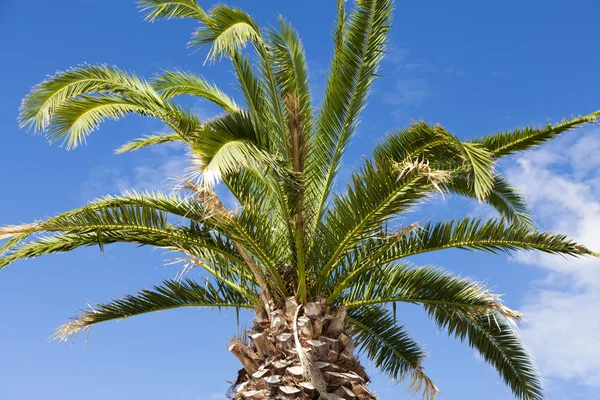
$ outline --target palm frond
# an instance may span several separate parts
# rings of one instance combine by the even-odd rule
[[[101,123],[108,119],[116,120],[133,113],[144,115],[148,108],[143,104],[134,100],[115,96],[104,95],[100,96],[81,96],[75,99],[70,100],[68,106],[57,108],[48,126],[47,131],[51,142],[57,141],[62,139],[68,150],[74,148],[81,144],[85,144],[87,135],[98,128]]]
[[[145,20],[153,22],[159,19],[176,19],[191,18],[201,20],[207,15],[196,0],[138,0],[139,7],[142,12],[146,13]]]
[[[326,214],[322,229],[319,233],[322,238],[322,247],[316,251],[322,252],[327,262],[320,273],[320,283],[328,278],[332,270],[351,249],[362,240],[366,239],[386,221],[398,214],[405,211],[437,190],[440,184],[447,180],[449,176],[447,172],[434,170],[428,164],[420,162],[406,163],[397,165],[390,163],[376,165],[367,160],[358,172],[354,173],[351,186],[346,194],[334,198],[333,204]]]
[[[582,126],[586,124],[595,122],[600,115],[600,111],[584,116],[574,117],[570,119],[565,119],[559,123],[553,125],[548,123],[545,127],[538,127],[530,126],[521,129],[489,135],[473,141],[473,143],[478,143],[490,152],[496,158],[504,157],[514,153],[534,148],[555,138],[565,132]]]
[[[337,30],[344,29],[344,33],[337,33],[338,39],[343,37],[343,43],[336,47],[322,105],[320,110],[315,142],[307,158],[307,178],[310,188],[307,192],[307,202],[314,203],[315,214],[309,224],[309,235],[315,229],[324,211],[345,150],[359,123],[358,117],[365,105],[371,87],[379,71],[379,66],[384,54],[391,25],[393,0],[356,0],[356,7],[350,15],[347,23],[340,22]],[[339,17],[343,17],[343,11],[338,3]]]
[[[168,213],[154,206],[160,204],[177,214],[192,215],[197,208],[186,208],[183,203],[178,205],[165,198],[141,198],[135,194],[118,198],[109,197],[100,199],[88,206],[62,214],[56,217],[30,224],[0,229],[0,236],[19,238],[0,258],[0,268],[18,260],[48,254],[69,251],[79,247],[97,245],[102,249],[105,244],[124,242],[160,247],[202,257],[206,256],[205,250],[222,254],[232,260],[239,260],[237,253],[230,245],[213,236],[199,224],[194,222],[188,228],[174,226],[168,220]]]
[[[486,199],[489,195],[494,183],[493,174],[494,176],[494,161],[490,153],[480,145],[476,143],[459,142],[459,145],[468,161],[469,171],[476,198],[480,200]]]
[[[374,159],[379,163],[389,160],[400,162],[417,159],[425,161],[435,168],[448,170],[459,169],[466,173],[476,198],[481,201],[485,201],[489,195],[493,183],[494,165],[494,159],[488,151],[477,143],[464,142],[441,126],[436,124],[432,126],[422,121],[415,121],[406,129],[398,130],[388,136],[375,147],[374,154]]]
[[[236,113],[229,114],[209,122],[197,133],[197,137],[192,146],[193,154],[196,158],[196,163],[201,176],[206,184],[213,185],[223,177],[238,172],[244,168],[249,168],[264,172],[268,170],[272,172],[279,173],[281,169],[275,157],[269,150],[270,146],[269,139],[261,130],[257,130],[255,125],[247,113],[240,111]]]
[[[493,181],[493,185],[488,195],[483,201],[496,209],[499,214],[509,222],[517,222],[533,228],[534,224],[532,213],[525,199],[518,190],[514,188],[506,178],[499,174],[494,174]],[[477,199],[472,182],[467,175],[462,174],[452,178],[441,186],[444,192],[458,195],[474,199]]]
[[[292,98],[297,100],[298,104],[298,110],[297,112],[301,131],[307,133],[312,132],[312,109],[310,95],[308,75],[308,69],[305,52],[301,41],[297,33],[291,25],[281,17],[280,22],[279,31],[269,30],[269,42],[273,63],[275,80],[281,93],[281,97],[284,99]]]
[[[225,5],[216,5],[209,13],[207,17],[203,19],[204,24],[197,30],[191,43],[192,45],[201,46],[211,45],[208,58],[214,60],[219,57],[225,55],[229,56],[243,49],[248,42],[258,43],[263,41],[260,29],[256,23],[249,14],[239,9],[229,7]]]
[[[394,318],[390,313],[381,307],[373,306],[366,306],[348,312],[347,319],[352,327],[353,335],[360,349],[374,364],[380,370],[394,380],[402,380],[409,376],[411,377],[411,388],[415,391],[422,389],[423,399],[432,400],[438,391],[439,391],[433,382],[423,371],[422,362],[426,355],[419,345],[410,338],[403,327],[396,325]]]
[[[422,228],[409,233],[393,243],[381,261],[383,263],[395,260],[400,258],[428,252],[453,248],[484,251],[495,253],[501,252],[510,253],[517,250],[535,250],[552,254],[560,254],[566,256],[582,256],[586,255],[597,256],[597,254],[577,243],[568,239],[565,235],[555,234],[533,230],[518,223],[506,224],[503,220],[490,219],[485,222],[481,219],[465,218],[464,219],[424,224]]]
[[[373,267],[358,274],[346,284],[342,283],[336,290],[339,294],[339,298],[349,310],[367,305],[391,303],[398,302],[420,304],[430,307],[440,307],[449,311],[473,316],[486,315],[491,312],[496,311],[508,318],[520,319],[520,313],[510,309],[503,304],[500,297],[484,286],[470,279],[457,277],[441,269],[429,266],[413,267],[407,263],[402,263],[383,266]],[[334,295],[329,300],[338,300]]]
[[[176,134],[161,134],[159,135],[146,135],[140,138],[135,139],[124,144],[115,150],[115,154],[122,154],[127,152],[139,150],[148,147],[166,143],[178,142],[185,141],[180,135]]]
[[[253,308],[254,305],[251,300],[234,291],[227,286],[219,283],[215,285],[207,281],[202,285],[190,279],[179,281],[168,280],[150,290],[144,290],[134,295],[128,295],[121,299],[114,299],[107,303],[95,305],[83,311],[63,325],[55,333],[53,338],[63,341],[76,337],[80,332],[100,323],[154,312],[186,307],[235,308]]]
[[[63,105],[65,101],[84,95],[109,92],[115,94],[126,94],[137,93],[145,91],[147,84],[140,78],[135,75],[105,64],[97,65],[85,65],[55,74],[33,88],[29,95],[25,97],[21,105],[19,118],[22,127],[32,127],[39,132],[44,130],[50,121],[52,116],[57,108]]]
[[[505,383],[511,388],[513,393],[518,399],[529,400],[539,400],[543,399],[541,379],[530,356],[524,347],[519,337],[515,332],[513,327],[501,314],[494,312],[484,315],[470,316],[444,309],[430,307],[427,311],[438,327],[444,329],[450,334],[463,341],[467,340],[470,346],[478,351],[481,356],[498,371]]]
[[[211,101],[230,113],[239,111],[239,108],[233,99],[228,96],[213,83],[209,82],[198,76],[188,71],[166,70],[152,79],[151,83],[155,90],[159,91],[163,98],[168,99],[181,95],[189,95],[199,97]]]

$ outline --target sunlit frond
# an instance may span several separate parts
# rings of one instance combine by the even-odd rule
[[[151,82],[152,86],[159,92],[163,98],[168,99],[181,95],[187,95],[196,96],[210,101],[221,107],[228,112],[234,112],[239,111],[239,108],[233,99],[228,96],[213,83],[209,82],[198,76],[188,71],[170,70],[166,70],[154,77]]]
[[[185,141],[180,135],[174,134],[161,134],[159,135],[147,135],[140,138],[135,139],[124,144],[115,150],[115,154],[122,154],[126,152],[134,151],[142,149],[147,147],[154,146],[166,143],[178,142]]]
[[[162,18],[169,19],[173,19],[192,18],[201,20],[207,15],[196,0],[138,0],[140,10],[146,14],[145,17],[146,20],[152,22]]]
[[[191,43],[192,45],[203,46],[210,45],[209,58],[214,60],[219,57],[225,55],[232,55],[245,47],[248,42],[263,42],[262,35],[258,26],[249,14],[239,9],[229,7],[225,5],[216,5],[209,13],[207,17],[203,19],[204,24],[197,30]]]
[[[46,128],[54,112],[66,101],[82,95],[87,95],[101,93],[126,94],[144,92],[147,85],[141,78],[117,68],[103,64],[99,65],[85,65],[81,66],[67,71],[57,73],[34,87],[29,95],[25,97],[21,105],[19,118],[22,127],[31,127],[40,132]]]

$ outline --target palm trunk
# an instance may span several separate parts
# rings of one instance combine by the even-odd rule
[[[340,399],[375,400],[376,396],[365,387],[369,379],[354,354],[355,347],[350,335],[344,329],[345,312],[341,310],[331,310],[323,303],[308,303],[303,307],[298,307],[292,298],[288,298],[285,310],[272,311],[271,319],[258,319],[252,329],[246,333],[248,340],[243,342],[235,337],[229,349],[240,361],[243,367],[239,372],[238,379],[233,388],[233,400],[292,399],[319,399],[336,400]]]

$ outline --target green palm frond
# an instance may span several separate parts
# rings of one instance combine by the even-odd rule
[[[397,325],[392,314],[379,306],[366,306],[348,312],[347,318],[352,327],[353,335],[360,349],[374,364],[380,370],[394,380],[402,380],[409,376],[412,378],[410,386],[416,393],[422,389],[424,399],[432,400],[438,390],[434,383],[423,371],[422,362],[426,355],[419,345],[410,338],[403,327]]]
[[[362,240],[366,239],[386,221],[398,214],[406,211],[438,189],[440,184],[447,180],[449,176],[447,172],[434,170],[426,164],[419,162],[399,164],[385,163],[377,165],[367,160],[359,172],[355,172],[352,178],[352,185],[346,194],[335,197],[332,205],[327,212],[321,233],[322,247],[319,251],[324,252],[327,262],[320,272],[320,281],[327,279],[332,270],[342,259],[349,252]]]
[[[115,154],[122,154],[127,152],[139,150],[148,147],[168,143],[185,141],[180,135],[176,134],[161,134],[159,135],[146,135],[140,138],[135,139],[124,144],[115,150]]]
[[[98,128],[101,123],[108,119],[117,120],[130,114],[137,113],[141,115],[145,114],[148,108],[143,104],[137,101],[121,97],[106,95],[99,96],[81,96],[75,99],[70,100],[67,107],[61,107],[56,110],[47,128],[48,136],[52,142],[62,139],[68,150],[74,148],[81,144],[85,144],[87,135]]]
[[[379,71],[379,66],[384,54],[387,42],[387,35],[391,27],[393,4],[392,0],[356,0],[356,7],[348,18],[348,23],[340,22],[337,30],[344,29],[344,33],[337,33],[338,40],[343,37],[343,43],[337,45],[326,87],[325,94],[319,113],[315,141],[307,156],[307,181],[310,186],[307,192],[307,202],[314,203],[315,211],[314,216],[309,223],[309,234],[313,234],[323,214],[346,148],[359,123],[359,115],[365,106],[370,89]],[[343,5],[338,4],[339,18],[343,18]]]
[[[222,177],[238,172],[245,167],[263,172],[268,170],[282,176],[281,167],[276,158],[270,151],[270,143],[268,135],[256,127],[249,115],[242,111],[236,113],[228,114],[209,122],[197,133],[197,137],[192,146],[193,154],[196,158],[198,170],[206,183],[212,185],[220,181]]]
[[[124,192],[122,195],[116,196],[108,195],[95,200],[90,201],[85,207],[85,209],[95,211],[105,209],[110,209],[124,207],[131,207],[150,208],[159,212],[166,213],[184,218],[203,224],[210,224],[212,213],[210,207],[200,201],[189,196],[183,196],[173,193],[167,193],[160,191],[150,191],[138,192],[133,190]],[[75,210],[62,214],[64,216],[81,213],[81,209],[75,209]]]
[[[177,19],[192,18],[201,20],[207,15],[197,2],[196,0],[138,0],[140,10],[145,13],[145,21],[153,22],[159,19]]]
[[[262,34],[257,24],[250,15],[239,9],[229,7],[225,5],[216,5],[209,13],[207,17],[203,19],[204,24],[197,30],[191,43],[192,45],[201,46],[210,45],[210,50],[207,58],[214,60],[221,56],[234,54],[245,47],[248,42],[259,43],[263,42]]]
[[[121,299],[114,299],[107,303],[90,306],[89,310],[84,310],[59,328],[53,336],[57,339],[63,341],[76,337],[80,332],[100,323],[115,320],[127,318],[148,313],[186,307],[235,308],[250,308],[255,307],[251,300],[234,291],[224,284],[215,285],[207,281],[202,285],[190,279],[179,281],[168,280],[150,290],[144,290],[134,295],[128,295]]]
[[[132,74],[114,67],[85,65],[56,75],[36,86],[22,103],[20,117],[22,126],[32,126],[38,131],[46,131],[51,141],[63,139],[68,148],[73,148],[84,142],[87,135],[98,127],[101,122],[107,119],[117,119],[133,113],[159,119],[184,138],[199,127],[198,119],[187,111],[161,97],[146,81]]]
[[[506,178],[499,174],[495,174],[493,178],[493,185],[488,195],[483,201],[496,209],[499,214],[509,222],[517,222],[530,227],[534,227],[532,212],[527,204],[525,199],[510,183]],[[472,182],[467,175],[463,174],[452,178],[441,186],[445,192],[458,195],[469,198],[477,199]]]
[[[47,126],[55,110],[69,100],[80,96],[101,93],[128,94],[144,92],[147,86],[143,80],[133,74],[124,71],[117,68],[103,64],[101,65],[84,65],[64,72],[60,72],[34,87],[29,95],[25,97],[22,103],[19,118],[22,127],[32,127],[37,131],[43,131]]]
[[[412,123],[410,127],[400,130],[388,135],[382,142],[377,145],[374,151],[374,159],[379,163],[389,160],[400,162],[415,160],[424,160],[434,168],[449,170],[461,170],[468,174],[469,181],[476,198],[481,201],[486,200],[494,183],[493,179],[494,171],[494,160],[490,153],[480,145],[476,143],[463,142],[440,125],[429,125],[421,120]]]
[[[449,335],[453,335],[462,341],[467,340],[470,346],[478,351],[485,361],[492,365],[497,370],[504,381],[511,389],[513,393],[518,399],[529,400],[543,400],[541,379],[531,358],[511,324],[499,313],[493,312],[486,315],[468,316],[441,308],[429,308],[428,312],[438,327],[447,331]]]
[[[565,119],[559,123],[553,125],[548,123],[545,127],[536,127],[530,126],[503,133],[488,135],[474,141],[473,143],[478,143],[490,152],[496,158],[502,157],[519,152],[534,148],[555,138],[565,132],[582,126],[586,124],[595,122],[600,115],[600,110],[589,115],[576,117],[569,119]]]
[[[520,319],[520,314],[506,307],[502,302],[499,296],[493,293],[486,287],[470,279],[457,277],[441,269],[429,266],[414,267],[406,263],[402,263],[373,268],[363,272],[346,284],[341,284],[336,290],[339,294],[339,298],[348,309],[360,308],[367,305],[391,303],[398,302],[420,304],[429,307],[440,307],[449,311],[473,316],[486,315],[492,311],[496,311],[509,318]],[[333,296],[329,300],[336,301],[337,297]]]
[[[460,142],[460,148],[463,150],[466,160],[468,160],[469,172],[472,176],[471,180],[476,198],[480,200],[486,199],[490,193],[494,183],[493,174],[494,176],[494,162],[490,153],[480,145],[476,143],[472,143]]]
[[[501,252],[510,253],[517,250],[535,250],[552,254],[560,254],[566,256],[582,256],[586,255],[597,256],[594,252],[562,235],[534,230],[520,224],[512,224],[506,225],[502,220],[490,219],[485,222],[481,219],[465,218],[464,219],[425,224],[421,228],[408,233],[398,240],[395,240],[381,260],[382,264],[401,258],[433,251],[453,248],[484,251],[495,253]]]
[[[181,95],[187,95],[199,97],[210,101],[218,105],[226,111],[231,113],[239,111],[239,108],[233,99],[228,96],[213,83],[209,82],[198,76],[188,71],[166,70],[152,79],[151,83],[155,90],[159,91],[163,98],[168,99]]]
[[[269,30],[269,41],[274,67],[274,71],[275,79],[281,93],[281,97],[284,99],[292,98],[297,100],[299,104],[299,115],[301,130],[307,134],[312,132],[312,109],[310,96],[308,68],[304,49],[298,34],[287,21],[280,17],[280,22],[279,31]]]
[[[373,152],[375,161],[379,163],[391,160],[396,162],[409,161],[417,159],[425,160],[441,168],[448,169],[456,168],[461,165],[462,155],[461,149],[456,146],[460,141],[440,125],[430,125],[423,121],[413,121],[409,127],[405,129],[399,129],[389,134],[382,140],[378,143]]]

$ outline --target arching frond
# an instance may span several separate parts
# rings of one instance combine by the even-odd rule
[[[206,224],[208,220],[212,218],[212,211],[209,206],[198,200],[189,196],[182,196],[178,194],[170,193],[165,193],[161,191],[146,191],[142,192],[132,191],[128,191],[118,196],[105,196],[88,203],[85,208],[93,211],[125,207],[148,207],[160,212],[166,213],[188,219],[197,223]],[[80,213],[82,209],[76,209],[61,215],[66,216]]]
[[[207,15],[196,0],[138,0],[140,10],[145,13],[145,20],[152,22],[162,18],[169,19],[176,19],[191,18],[201,20]]]
[[[515,332],[513,326],[499,313],[493,312],[486,315],[474,316],[468,316],[441,308],[431,308],[427,309],[436,325],[462,341],[467,340],[470,346],[478,351],[481,356],[498,371],[505,383],[511,388],[513,393],[518,399],[529,400],[539,400],[543,399],[541,379],[530,356],[524,347],[519,337]]]
[[[203,256],[206,249],[235,258],[237,253],[231,246],[211,236],[209,232],[194,223],[188,228],[174,226],[167,220],[167,213],[150,205],[151,201],[167,203],[169,200],[157,198],[148,201],[137,199],[133,195],[119,199],[109,197],[98,200],[90,206],[68,212],[46,220],[11,228],[10,236],[22,238],[4,253],[0,259],[0,268],[20,259],[35,257],[46,254],[69,251],[79,247],[97,245],[102,249],[105,244],[120,242],[127,242],[160,247],[195,255]],[[0,235],[7,232],[7,228],[1,228]],[[181,212],[191,213],[194,209],[186,209]],[[29,237],[31,241],[23,241]]]
[[[152,79],[151,84],[160,93],[163,98],[168,99],[180,95],[189,95],[199,97],[211,101],[230,113],[239,111],[239,108],[233,99],[228,96],[213,83],[209,82],[198,76],[188,71],[166,70]]]
[[[249,14],[239,9],[229,7],[225,5],[216,5],[209,13],[207,17],[203,19],[204,24],[197,30],[191,43],[200,46],[211,45],[208,57],[213,60],[221,56],[225,55],[229,56],[244,48],[248,42],[258,43],[263,41],[260,29],[256,23]]]
[[[461,313],[471,316],[487,315],[491,312],[497,311],[508,318],[520,319],[520,314],[506,307],[498,295],[492,293],[488,288],[470,279],[457,277],[438,268],[427,266],[414,268],[409,264],[403,263],[372,268],[363,272],[346,284],[336,288],[341,300],[347,308],[351,309],[369,305],[399,302],[421,304],[430,307],[440,307],[450,312]]]
[[[347,318],[352,327],[355,339],[360,349],[374,364],[380,370],[394,380],[402,380],[409,376],[411,377],[411,387],[415,392],[422,391],[424,399],[432,400],[438,390],[434,383],[423,371],[422,362],[426,355],[419,345],[410,338],[403,327],[396,325],[393,316],[383,308],[375,306],[367,306],[347,312]]]
[[[150,290],[144,290],[134,295],[128,295],[121,299],[116,299],[104,304],[95,305],[86,310],[81,311],[77,316],[71,319],[56,331],[53,338],[63,341],[76,337],[82,331],[100,323],[139,315],[154,312],[186,307],[235,308],[253,308],[252,300],[248,299],[221,283],[215,285],[207,281],[202,285],[190,279],[179,281],[168,280]]]
[[[268,136],[261,131],[256,129],[255,125],[247,113],[241,111],[233,114],[229,114],[209,122],[202,128],[192,146],[194,155],[197,161],[197,166],[203,179],[206,184],[213,185],[223,177],[238,172],[244,168],[248,168],[263,171],[269,170],[276,173],[280,172],[275,156],[269,152],[270,145]]]
[[[534,148],[555,138],[565,132],[596,121],[600,114],[600,110],[586,116],[575,117],[570,119],[566,119],[554,125],[549,124],[544,127],[536,127],[530,126],[525,128],[512,131],[485,136],[474,141],[482,146],[486,149],[496,158],[504,157],[514,153]]]
[[[585,247],[568,239],[563,235],[537,231],[519,224],[511,224],[507,225],[501,220],[491,219],[484,222],[480,219],[465,218],[460,220],[425,224],[420,229],[410,232],[392,244],[381,261],[383,263],[410,256],[427,252],[453,248],[485,251],[495,253],[501,252],[510,253],[516,250],[535,250],[547,253],[571,256],[598,255]]]
[[[347,24],[343,24],[337,29],[344,29],[344,33],[337,34],[338,38],[344,37],[343,44],[339,45],[333,59],[323,101],[320,110],[315,142],[308,155],[307,162],[307,182],[310,186],[307,192],[307,202],[314,203],[315,213],[309,224],[309,229],[314,231],[324,211],[336,176],[339,170],[342,158],[347,146],[359,123],[358,117],[365,105],[371,87],[379,71],[379,66],[384,54],[391,22],[393,4],[392,0],[358,0]],[[314,233],[309,231],[309,236]]]
[[[97,65],[86,65],[58,73],[34,87],[29,95],[25,97],[21,105],[19,118],[22,127],[32,127],[37,131],[42,131],[47,127],[54,112],[66,101],[80,96],[100,93],[129,94],[142,92],[146,90],[147,84],[141,79],[135,75],[105,64]]]
[[[144,114],[147,107],[141,103],[127,98],[105,95],[100,96],[82,96],[76,99],[69,100],[69,107],[61,107],[56,110],[47,128],[50,139],[53,142],[62,139],[68,150],[76,147],[80,144],[85,144],[87,135],[98,128],[101,123],[108,119],[116,120],[133,113]]]

